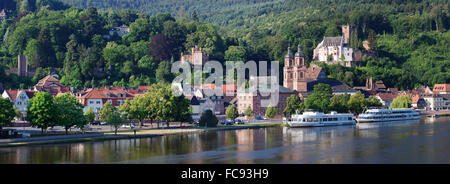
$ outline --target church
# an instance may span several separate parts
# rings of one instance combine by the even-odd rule
[[[327,77],[325,73],[322,68],[312,63],[308,68],[305,63],[305,55],[302,50],[300,45],[298,45],[298,49],[294,57],[289,46],[288,51],[285,57],[284,61],[284,65],[283,72],[284,70],[283,86],[300,92],[307,92],[307,82],[318,79],[326,79]]]
[[[328,64],[338,64],[336,63],[344,64],[348,67],[351,66],[351,62],[353,61],[353,48],[349,46],[352,31],[354,27],[350,25],[343,25],[342,28],[342,36],[338,37],[324,37],[323,41],[319,43],[317,47],[314,49],[313,60],[322,62],[326,62]]]
[[[307,97],[313,92],[314,86],[320,83],[324,84],[328,84],[332,88],[333,94],[348,94],[352,95],[356,93],[356,90],[352,89],[348,85],[344,84],[338,80],[334,79],[328,79],[325,72],[322,68],[315,64],[311,63],[309,67],[306,66],[305,61],[305,55],[302,50],[299,44],[297,52],[293,56],[290,47],[289,48],[284,60],[284,66],[283,87],[291,89],[296,91],[300,93],[302,97]]]

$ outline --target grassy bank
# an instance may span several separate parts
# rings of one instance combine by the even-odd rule
[[[23,146],[38,145],[53,144],[70,143],[74,143],[96,141],[117,140],[122,139],[145,138],[185,133],[192,133],[208,131],[232,130],[245,129],[250,129],[270,127],[280,126],[280,123],[262,123],[260,124],[246,124],[240,125],[222,126],[206,128],[202,127],[194,127],[179,129],[181,128],[163,129],[137,130],[134,133],[134,130],[119,131],[116,136],[114,132],[105,132],[102,136],[90,137],[76,137],[53,139],[46,140],[32,139],[26,140],[19,142],[0,143],[0,147],[12,147]]]

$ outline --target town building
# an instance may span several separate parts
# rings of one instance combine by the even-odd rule
[[[339,63],[341,64],[345,64],[345,66],[351,66],[353,59],[353,49],[349,45],[352,30],[354,29],[353,26],[348,25],[344,25],[342,28],[342,36],[338,37],[325,37],[316,47],[313,52],[313,60],[323,62],[330,64],[335,64]]]
[[[22,115],[23,116],[19,119],[23,119],[26,116],[28,101],[34,96],[35,92],[34,90],[28,89],[16,89],[12,90],[4,90],[1,97],[10,99],[10,101],[14,103],[14,105],[18,108]]]
[[[445,106],[444,99],[441,95],[437,94],[425,94],[421,96],[425,101],[426,102],[426,106],[425,110],[437,111],[444,110]]]
[[[122,37],[130,32],[130,28],[128,26],[124,25],[123,25],[119,27],[111,27],[109,30],[109,34],[105,35],[103,35],[104,38],[109,39],[115,35],[119,36],[117,37]]]
[[[450,84],[435,84],[432,91],[433,94],[442,94],[442,95],[446,94],[450,94]]]
[[[127,99],[129,100],[133,100],[134,96],[134,95],[129,92],[124,88],[120,87],[109,87],[107,88],[91,88],[77,92],[76,94],[76,98],[77,98],[79,102],[85,106],[84,111],[87,111],[90,107],[94,112],[94,113],[98,114],[105,103],[110,102],[113,106],[117,107],[124,103]]]
[[[250,106],[253,111],[254,116],[264,116],[266,112],[267,107],[262,104],[262,100],[268,100],[272,98],[272,94],[278,93],[278,104],[270,104],[279,110],[279,113],[283,112],[286,107],[287,102],[287,98],[292,95],[299,95],[299,92],[282,86],[278,86],[278,89],[274,88],[270,89],[270,81],[272,76],[264,76],[254,77],[250,77],[250,81],[258,81],[249,83],[259,84],[258,85],[255,92],[249,91],[237,91],[237,109],[239,114],[244,114],[245,110]],[[264,84],[267,89],[263,88]]]
[[[420,95],[414,95],[412,96],[411,97],[411,104],[412,108],[418,109],[422,109],[426,108],[427,103],[426,102],[422,96]]]
[[[70,89],[64,86],[60,83],[58,79],[51,75],[48,75],[42,79],[34,86],[34,90],[37,91],[43,91],[48,93],[52,95],[53,96],[57,96],[57,95],[65,93],[70,92]]]
[[[224,96],[222,95],[214,95],[208,96],[200,89],[196,89],[194,95],[198,101],[200,106],[199,107],[199,114],[200,114],[209,109],[217,115],[221,115],[225,114],[224,100]]]
[[[181,53],[181,62],[188,62],[192,65],[203,65],[207,62],[209,61],[209,56],[205,53],[202,52],[202,48],[198,48],[198,46],[197,45],[192,48],[191,47],[191,52],[192,53],[188,54]]]
[[[378,93],[374,96],[382,103],[382,105],[386,107],[390,107],[391,103],[392,103],[396,96],[394,94],[390,93]]]

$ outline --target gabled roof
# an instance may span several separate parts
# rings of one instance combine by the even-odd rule
[[[389,101],[393,101],[396,96],[391,93],[377,93],[376,96],[378,96],[381,100],[385,102]]]
[[[196,98],[198,97],[193,96],[190,101],[190,105],[200,105],[200,103],[198,99]]]
[[[435,86],[433,88],[433,93],[446,92],[450,92],[450,84],[435,84]]]
[[[111,88],[95,88],[89,89],[83,92],[79,92],[78,94],[82,94],[83,95],[79,98],[90,99],[102,99],[121,98],[131,98],[135,96],[120,87],[113,87]],[[120,95],[120,97],[119,98],[119,94],[124,94],[125,96]]]
[[[325,84],[327,84],[331,86],[333,93],[343,93],[348,92],[346,93],[351,93],[358,92],[347,85],[338,80],[332,79],[319,79],[317,80],[309,81],[307,84],[307,90],[308,92],[312,92],[314,90],[314,86],[320,83]]]
[[[17,101],[16,100],[20,93],[21,89],[11,89],[3,91],[6,92],[10,98],[12,102],[13,101]],[[29,99],[33,98],[34,96],[35,91],[27,89],[25,90],[24,91],[26,95],[27,95]]]
[[[376,81],[375,84],[375,89],[386,89],[386,87],[383,82],[384,81]]]
[[[40,80],[35,86],[44,87],[46,87],[50,85],[51,84],[57,84],[58,86],[62,86],[58,79],[57,79],[50,75],[47,75],[47,76]]]
[[[323,41],[320,43],[318,47],[323,47],[336,46],[336,47],[341,45],[342,41],[343,38],[341,37],[324,37]]]

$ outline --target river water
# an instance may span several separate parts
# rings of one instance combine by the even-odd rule
[[[7,148],[0,148],[0,163],[30,163],[34,164],[45,163],[102,163],[139,164],[168,163],[173,164],[196,163],[223,163],[227,164],[242,163],[295,163],[367,163],[371,164],[390,163],[450,163],[450,117],[442,117],[435,120],[423,118],[419,121],[411,122],[393,122],[362,124],[351,126],[322,127],[310,128],[291,128],[281,127],[220,131],[163,136],[163,137],[80,143],[30,146]]]

